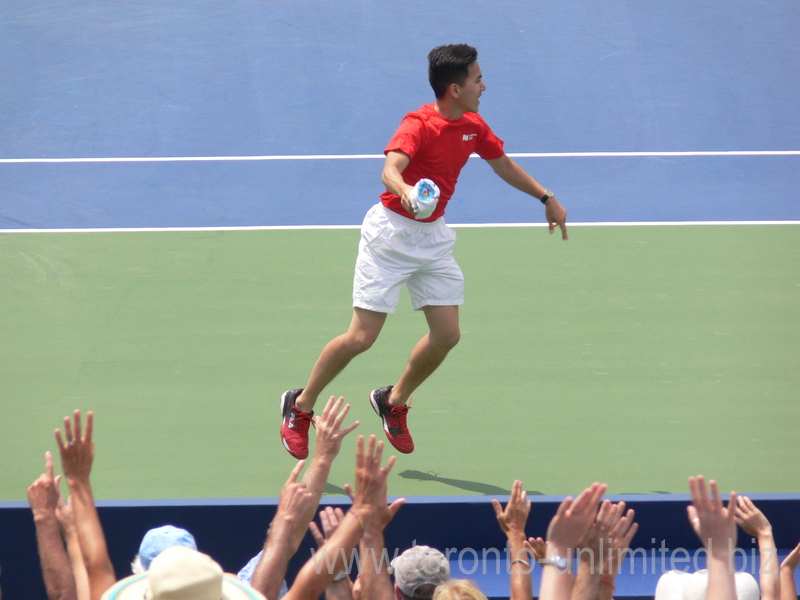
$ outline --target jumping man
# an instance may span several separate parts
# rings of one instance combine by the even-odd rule
[[[437,99],[406,115],[384,151],[386,157],[381,177],[386,190],[368,212],[363,222],[354,279],[353,318],[347,331],[330,341],[323,349],[304,388],[287,391],[281,397],[281,438],[288,452],[300,460],[308,455],[308,429],[319,394],[357,355],[369,349],[376,340],[389,314],[396,311],[402,286],[407,285],[414,310],[423,310],[429,329],[412,350],[408,363],[396,384],[373,390],[368,399],[381,420],[390,443],[401,453],[411,453],[415,447],[406,423],[410,394],[432,374],[460,339],[458,306],[463,304],[464,277],[451,252],[457,236],[442,218],[461,170],[473,152],[488,162],[498,176],[512,186],[542,201],[551,234],[557,225],[567,241],[566,212],[551,190],[546,189],[504,153],[504,144],[477,113],[485,86],[477,59],[477,50],[465,44],[439,46],[429,53],[429,80]],[[440,199],[433,213],[427,218],[416,220],[413,205],[415,183],[424,178],[432,180],[440,190]]]

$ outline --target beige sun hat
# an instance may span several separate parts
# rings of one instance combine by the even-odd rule
[[[211,557],[184,546],[174,546],[163,551],[154,559],[146,573],[125,578],[117,583],[104,593],[101,600],[265,600],[264,596],[232,575],[224,574],[222,568]]]

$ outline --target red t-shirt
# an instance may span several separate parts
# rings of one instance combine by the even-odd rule
[[[453,121],[447,120],[436,112],[434,104],[427,104],[405,116],[383,152],[399,151],[409,156],[410,162],[402,173],[404,181],[413,186],[422,178],[431,179],[440,188],[440,198],[434,213],[422,222],[432,222],[443,215],[447,204],[453,194],[461,170],[473,152],[486,160],[496,159],[504,155],[504,144],[477,113],[467,112],[460,119]],[[387,190],[380,196],[383,204],[391,210],[412,219],[414,215],[409,213],[403,208],[399,197]]]

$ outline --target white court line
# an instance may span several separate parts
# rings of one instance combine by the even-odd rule
[[[351,155],[275,155],[253,156],[209,156],[203,157],[195,156],[173,157],[89,157],[67,158],[10,158],[0,159],[0,164],[65,163],[138,163],[161,162],[210,162],[306,160],[345,160],[384,159],[384,154],[355,154]],[[694,157],[715,156],[722,157],[745,156],[800,156],[800,150],[787,150],[785,151],[696,151],[674,152],[564,152],[542,153],[507,153],[511,158],[594,158],[617,157],[623,158],[636,157]],[[478,157],[475,153],[471,157]]]
[[[0,234],[29,233],[116,233],[173,232],[250,231],[320,230],[349,230],[360,229],[360,225],[304,225],[302,226],[241,226],[197,227],[142,227],[120,228],[85,228],[41,229],[0,229]],[[691,221],[649,222],[602,222],[568,223],[568,228],[579,227],[605,227],[658,226],[709,226],[744,225],[800,225],[800,221],[786,220],[788,221]],[[493,228],[548,227],[547,223],[489,223],[485,224],[448,224],[454,228]]]

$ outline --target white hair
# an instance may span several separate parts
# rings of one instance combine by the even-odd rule
[[[140,554],[137,554],[131,563],[131,569],[133,574],[136,575],[141,574],[146,572],[146,570],[142,564]]]

